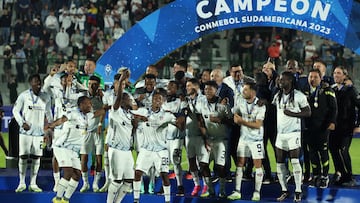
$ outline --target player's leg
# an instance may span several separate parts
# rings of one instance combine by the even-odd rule
[[[248,153],[249,150],[246,144],[247,143],[242,140],[239,140],[237,148],[237,161],[235,162],[236,166],[235,183],[235,189],[232,193],[232,194],[227,197],[228,199],[232,200],[236,200],[241,199],[241,187],[243,175],[243,168],[246,162],[246,157]]]
[[[31,136],[20,134],[19,137],[19,160],[18,164],[19,172],[19,184],[15,191],[16,192],[21,192],[25,190],[27,186],[26,185],[25,180],[27,167],[27,163],[28,159],[31,149]]]
[[[104,158],[103,156],[104,164],[105,179],[105,183],[104,184],[99,191],[102,192],[107,192],[109,185],[111,181],[109,179],[109,165],[108,150],[108,146],[109,145],[105,144],[104,151]]]
[[[38,192],[42,192],[42,189],[38,187],[37,183],[36,182],[38,173],[40,166],[40,158],[43,154],[43,150],[42,146],[43,142],[43,137],[37,136],[39,137],[35,136],[33,138],[31,156],[30,156],[32,159],[31,169],[30,178],[30,182],[29,191]]]
[[[168,176],[169,168],[169,158],[168,151],[166,150],[162,150],[164,151],[157,152],[158,156],[158,159],[154,161],[154,163],[156,170],[160,171],[160,176],[162,179],[164,194],[165,199],[165,203],[170,203],[170,194],[171,190],[170,185],[170,181]]]
[[[94,141],[95,150],[94,150],[96,157],[95,155],[96,166],[94,180],[92,186],[94,192],[99,192],[99,182],[101,178],[102,170],[102,155],[104,150],[103,146],[104,144],[102,139],[101,137],[103,136],[96,134],[98,133],[94,133],[94,135],[93,135],[95,140]]]

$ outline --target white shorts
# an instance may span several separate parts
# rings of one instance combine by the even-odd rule
[[[288,151],[296,149],[301,148],[301,132],[291,132],[293,133],[281,134],[277,134],[275,145],[276,147],[285,151]]]
[[[210,151],[210,156],[212,156],[214,160],[215,164],[222,166],[225,166],[226,158],[226,146],[227,141],[225,140],[216,141],[212,141],[208,140],[208,142],[210,146],[211,150]],[[209,161],[209,158],[208,159]]]
[[[190,136],[192,137],[187,136],[186,138],[185,136],[185,143],[187,155],[188,158],[194,158],[196,157],[198,162],[201,163],[208,163],[209,161],[209,152],[206,150],[203,138],[200,136]]]
[[[19,156],[26,155],[30,155],[41,156],[43,155],[43,151],[42,146],[44,141],[43,140],[43,136],[35,136],[23,134],[20,134],[19,137]]]
[[[264,146],[263,141],[245,141],[240,139],[238,143],[237,150],[237,156],[240,157],[251,157],[254,159],[263,159],[264,157]]]
[[[136,170],[139,170],[143,172],[148,173],[149,169],[153,166],[154,166],[157,172],[163,172],[168,173],[169,171],[169,155],[168,150],[163,150],[158,152],[154,152],[146,150],[147,149],[140,148],[140,149],[136,162]]]
[[[101,155],[103,154],[104,146],[103,139],[103,135],[99,135],[96,131],[94,132],[88,132],[84,140],[84,142],[80,150],[80,154],[84,154],[95,153],[95,155]]]
[[[80,160],[79,155],[78,153],[72,150],[66,148],[58,147],[54,146],[53,149],[54,154],[58,162],[60,168],[66,167],[70,167],[79,170],[81,170],[81,164]]]
[[[52,142],[55,143],[56,143],[56,142],[59,138],[60,137],[64,135],[63,131],[61,130],[63,129],[59,129],[55,128],[54,130]]]
[[[134,179],[134,160],[131,151],[124,151],[109,147],[108,150],[109,164],[110,174],[109,176],[111,180],[119,180],[130,179]]]
[[[175,139],[173,140],[168,140],[169,148],[168,146],[169,151],[169,155],[171,163],[174,164],[181,164],[182,153],[182,149],[184,141],[183,139]]]

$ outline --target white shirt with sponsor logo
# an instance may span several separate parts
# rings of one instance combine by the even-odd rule
[[[144,122],[140,122],[137,131],[137,136],[142,136],[142,144],[140,147],[145,149],[149,151],[157,152],[159,151],[166,150],[168,146],[167,141],[167,127],[169,123],[175,123],[176,117],[171,113],[165,111],[161,108],[158,112],[154,112],[150,109],[140,108],[136,111],[141,112],[145,112],[148,121]]]
[[[40,136],[44,135],[44,129],[45,117],[49,123],[53,121],[53,116],[51,110],[51,99],[49,95],[44,92],[40,92],[38,97],[35,95],[31,89],[26,90],[19,95],[13,108],[13,114],[16,120],[20,127],[19,133],[24,134],[36,136]],[[23,123],[27,123],[30,127],[29,131],[25,131],[22,127]]]
[[[173,114],[181,113],[181,112],[185,107],[186,109],[186,103],[185,101],[181,101],[181,99],[177,98],[174,100],[169,102],[165,102],[162,106],[162,108],[163,110]],[[170,140],[177,139],[185,137],[185,131],[181,131],[175,126],[171,124],[169,124],[168,127],[167,138]]]
[[[300,132],[301,130],[301,118],[295,117],[291,117],[284,114],[284,109],[288,109],[289,111],[297,113],[301,111],[301,108],[305,108],[305,107],[309,106],[306,96],[301,92],[295,89],[294,92],[294,101],[290,101],[290,94],[287,95],[283,94],[279,102],[280,94],[278,93],[275,95],[272,104],[276,105],[277,111],[277,133],[282,134],[290,133],[295,132]]]
[[[201,103],[207,102],[206,97],[202,94],[199,92],[197,96],[194,99],[188,98],[188,101],[187,99],[189,109],[188,116],[186,119],[186,126],[187,136],[191,137],[196,136],[201,136],[201,133],[199,128],[197,114],[199,114],[199,110],[202,105],[203,107],[203,104]]]
[[[250,122],[254,122],[257,120],[264,120],[266,108],[264,104],[264,106],[260,106],[256,104],[258,100],[258,98],[257,98],[253,101],[254,102],[249,104],[243,97],[239,97],[239,98],[235,104],[234,109],[234,113],[236,113],[240,115],[245,121]],[[244,125],[241,125],[241,127],[240,134],[241,132],[240,140],[249,141],[261,141],[263,140],[264,130],[262,125],[259,129],[257,129],[248,127]]]
[[[133,142],[132,135],[132,123],[131,123],[133,115],[129,112],[126,111],[121,107],[116,110],[115,111],[112,107],[110,112],[109,113],[109,128],[111,128],[112,132],[113,133],[108,134],[108,143],[109,147],[110,147],[124,151],[130,150],[132,146]]]
[[[62,132],[65,134],[62,136],[56,141],[55,146],[66,148],[80,153],[80,149],[83,144],[85,136],[87,135],[88,119],[91,115],[87,114],[83,114],[79,109],[73,109],[71,112],[65,115],[68,120],[64,122]]]
[[[210,121],[210,116],[216,117],[220,117],[221,119],[233,117],[232,116],[230,109],[225,105],[223,105],[218,102],[212,103],[207,102],[209,101],[204,101],[199,108],[199,112],[202,116],[205,122],[205,125],[207,129],[207,134],[209,139],[212,140],[222,140],[226,139],[228,132],[229,129],[227,125],[223,123],[218,123]]]

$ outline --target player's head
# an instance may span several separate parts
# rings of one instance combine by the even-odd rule
[[[194,78],[190,78],[192,79],[187,80],[186,85],[186,94],[189,95],[193,95],[197,93],[200,88],[200,84],[198,80],[199,79]]]
[[[280,83],[279,81],[280,88],[286,91],[288,91],[292,90],[295,86],[295,81],[296,81],[293,73],[289,71],[285,71],[281,73],[280,78]]]
[[[174,64],[173,69],[173,73],[174,75],[179,71],[187,72],[188,63],[187,60],[183,59],[179,59],[181,60],[177,60]]]
[[[39,92],[40,94],[41,88],[41,79],[39,74],[33,74],[29,76],[28,81],[30,85],[33,92],[37,95]]]
[[[230,74],[235,81],[239,81],[240,80],[244,77],[243,70],[241,66],[242,65],[236,64],[233,65],[232,64],[229,70]]]
[[[67,60],[66,72],[71,75],[75,74],[76,70],[76,64],[73,60],[69,60],[68,62]]]
[[[319,86],[321,82],[321,73],[319,69],[313,69],[309,71],[308,78],[308,82],[310,86],[315,87]]]
[[[316,60],[313,65],[314,70],[315,69],[319,69],[321,73],[321,78],[323,78],[324,77],[326,73],[326,69],[327,65],[325,61],[318,59],[320,60]]]
[[[85,62],[84,69],[85,74],[90,75],[90,74],[94,74],[96,66],[96,62],[94,58],[87,58]]]
[[[174,94],[175,96],[179,88],[179,83],[176,81],[172,80],[168,82],[167,89],[167,95],[173,96]]]
[[[130,98],[129,94],[128,94],[124,92],[122,94],[122,98],[121,103],[120,105],[125,109],[132,109],[132,102]]]
[[[158,73],[159,74],[156,66],[154,65],[149,65],[146,70],[146,74],[152,74],[156,76],[154,77],[158,77]]]
[[[156,89],[154,92],[153,96],[152,97],[152,108],[153,110],[157,110],[160,109],[164,101],[164,99],[166,95],[166,90],[162,89]]]
[[[91,94],[93,94],[99,89],[100,85],[100,78],[94,75],[90,76],[88,83],[88,89]]]
[[[156,85],[156,79],[155,75],[151,74],[146,74],[145,77],[145,88],[148,92],[152,92],[154,89]]]
[[[242,94],[244,98],[244,99],[249,100],[247,99],[252,99],[256,97],[256,84],[257,83],[248,81],[243,84]]]
[[[92,108],[92,106],[91,99],[89,97],[85,96],[81,96],[80,98],[79,96],[77,103],[80,110],[82,112],[85,114],[90,112]]]
[[[205,95],[208,100],[212,100],[215,96],[216,98],[216,94],[218,87],[217,83],[214,81],[209,81],[205,83],[205,87],[204,91]]]

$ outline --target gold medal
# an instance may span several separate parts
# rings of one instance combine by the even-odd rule
[[[314,104],[315,109],[316,108],[318,107],[318,103],[316,101]]]

